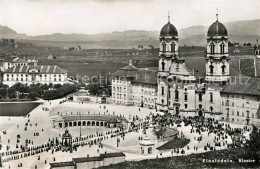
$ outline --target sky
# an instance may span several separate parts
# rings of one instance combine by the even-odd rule
[[[260,0],[0,0],[0,25],[7,26],[19,33],[24,33],[28,35],[40,35],[56,33],[63,33],[67,34],[74,33],[92,34],[103,33],[107,33],[115,31],[136,30],[159,31],[168,20],[168,10],[170,14],[170,20],[178,30],[191,26],[202,25],[207,26],[216,21],[216,9],[218,9],[219,19],[222,23],[234,21],[260,19]]]

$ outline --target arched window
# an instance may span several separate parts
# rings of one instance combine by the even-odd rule
[[[175,43],[171,43],[171,52],[175,52]]]
[[[166,45],[163,41],[162,46],[162,50],[164,54],[166,51]]]
[[[179,98],[179,91],[177,90],[175,90],[175,100],[178,100]]]
[[[184,100],[187,101],[188,99],[188,95],[186,93],[184,96]]]
[[[221,66],[222,72],[222,74],[225,74],[225,70],[226,66],[224,65]]]
[[[213,93],[210,93],[210,102],[213,102]]]
[[[188,107],[188,105],[186,104],[184,104],[186,110]]]
[[[246,111],[247,115],[248,118],[250,113],[249,111]]]
[[[210,110],[212,113],[213,111],[213,107],[211,105]]]
[[[209,66],[210,72],[210,74],[213,74],[214,70],[214,66],[212,65]]]
[[[210,45],[210,54],[214,54],[215,52],[215,46],[212,42]]]
[[[161,103],[164,104],[164,100],[162,98]]]
[[[161,90],[161,94],[164,95],[164,87],[162,85]]]
[[[202,95],[203,94],[199,93],[199,101],[202,101]]]
[[[161,65],[163,72],[165,69],[165,64],[164,60],[162,60]]]
[[[223,43],[221,43],[220,48],[220,53],[223,54],[225,53],[225,44]]]

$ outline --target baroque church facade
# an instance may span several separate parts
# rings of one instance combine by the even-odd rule
[[[236,123],[245,124],[260,124],[260,75],[259,68],[260,64],[259,53],[259,47],[258,42],[255,48],[254,65],[255,77],[244,76],[243,72],[230,70],[230,58],[228,50],[228,32],[225,26],[218,20],[218,15],[216,21],[209,28],[207,34],[207,40],[205,56],[205,71],[198,73],[194,68],[187,66],[184,58],[179,53],[178,32],[174,25],[170,23],[170,19],[168,19],[168,23],[161,28],[159,40],[160,45],[159,52],[159,67],[157,71],[139,69],[132,65],[131,60],[129,65],[116,71],[113,75],[112,86],[112,99],[114,103],[128,105],[134,105],[144,107],[154,108],[158,111],[184,116],[203,116]],[[143,79],[137,75],[143,76],[145,70],[150,79]],[[236,82],[238,77],[240,83],[231,83],[235,77]],[[246,58],[245,62],[251,62]]]

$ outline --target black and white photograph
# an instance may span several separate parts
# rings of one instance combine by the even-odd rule
[[[260,0],[0,0],[0,168],[7,169],[183,169],[227,169],[232,168],[239,169],[260,168]]]

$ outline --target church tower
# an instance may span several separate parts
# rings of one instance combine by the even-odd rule
[[[207,47],[206,56],[206,76],[205,80],[209,82],[223,82],[228,81],[230,77],[229,68],[229,62],[228,45],[228,35],[226,27],[221,23],[218,20],[218,13],[217,16],[217,20],[209,27],[207,35],[207,44],[206,49]]]
[[[254,47],[254,53],[257,58],[260,59],[260,46],[258,42],[258,38],[256,41],[257,42],[255,46]]]
[[[170,68],[172,63],[172,59],[176,57],[178,57],[178,34],[177,30],[174,25],[170,23],[170,18],[168,15],[168,23],[164,25],[160,32],[160,36],[159,38],[160,44],[159,57],[159,61],[158,82],[158,92],[157,109],[163,111],[167,111],[168,107],[168,92],[169,88],[168,86],[167,77],[169,76]]]

